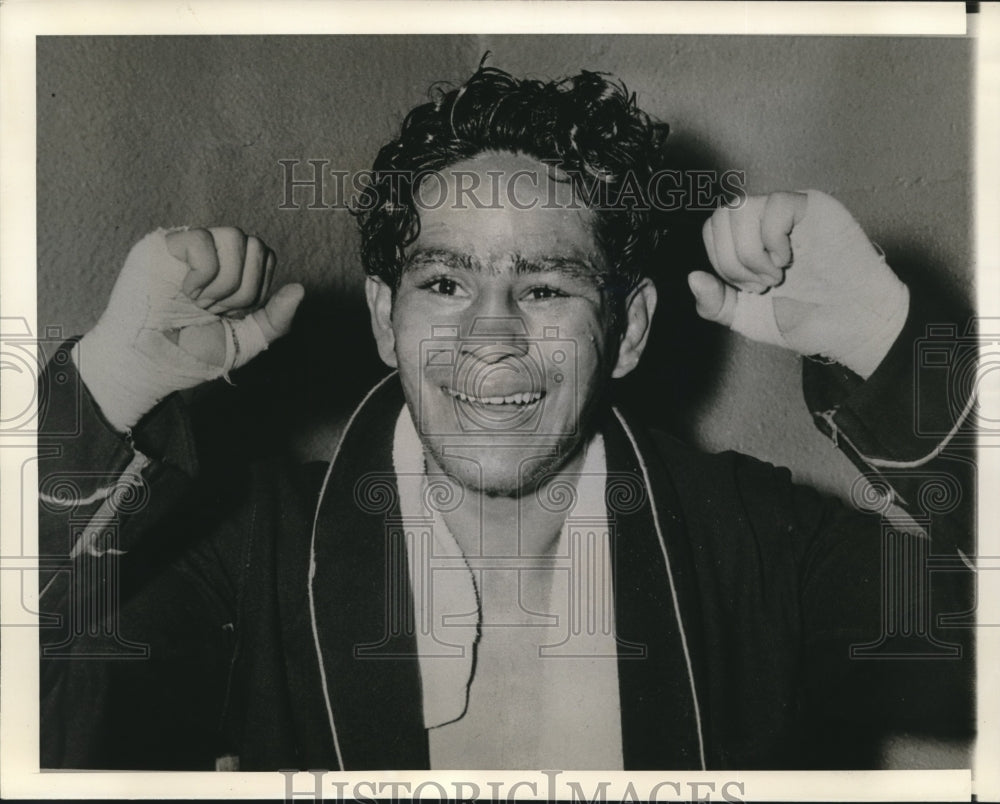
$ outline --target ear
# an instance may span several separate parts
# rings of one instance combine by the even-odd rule
[[[392,290],[382,279],[370,276],[366,279],[365,290],[366,298],[370,313],[372,330],[375,338],[380,358],[390,367],[397,368],[397,360],[395,352],[395,335],[391,324],[392,301]]]
[[[646,345],[657,303],[657,292],[653,281],[646,276],[630,294],[625,304],[625,328],[622,334],[616,364],[612,373],[612,378],[620,378],[625,376],[637,366]]]

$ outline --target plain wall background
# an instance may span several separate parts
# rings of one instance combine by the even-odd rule
[[[694,167],[743,170],[749,193],[816,187],[844,202],[902,276],[966,304],[974,296],[971,257],[971,42],[965,39],[468,35],[425,37],[56,37],[37,40],[38,242],[38,326],[60,325],[66,335],[82,333],[97,320],[130,245],[156,226],[232,224],[259,235],[278,253],[283,279],[305,282],[308,301],[291,336],[240,377],[239,388],[215,387],[195,396],[209,435],[221,444],[290,440],[304,456],[326,456],[335,424],[382,372],[368,332],[354,222],[344,210],[283,210],[283,159],[324,159],[340,170],[361,171],[435,81],[462,82],[490,50],[490,64],[516,74],[551,79],[586,69],[614,72],[637,95],[640,107],[671,125],[678,162]],[[681,318],[657,323],[650,362],[629,389],[641,409],[662,412],[662,424],[708,450],[737,449],[791,468],[796,478],[845,497],[857,471],[814,429],[799,390],[798,358]],[[682,277],[705,257],[679,247],[675,270]]]

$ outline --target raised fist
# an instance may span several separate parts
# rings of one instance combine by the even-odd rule
[[[146,236],[131,250],[97,326],[83,337],[74,356],[84,381],[110,423],[120,430],[127,430],[166,395],[224,375],[252,359],[276,339],[287,332],[304,293],[301,285],[289,284],[267,299],[276,263],[274,255],[261,240],[232,226],[205,229],[159,230]]]
[[[909,296],[906,286],[898,279],[846,209],[831,196],[812,190],[805,192],[781,192],[751,197],[738,209],[719,208],[704,225],[703,236],[709,259],[717,274],[695,271],[688,278],[701,317],[725,325],[753,340],[780,345],[804,355],[819,355],[843,364],[866,379],[873,372],[901,331],[908,312]]]

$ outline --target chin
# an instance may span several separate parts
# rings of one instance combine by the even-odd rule
[[[480,445],[465,450],[453,443],[447,444],[447,453],[442,449],[445,445],[425,441],[425,447],[439,468],[467,489],[491,497],[518,497],[534,491],[541,481],[559,469],[580,446],[576,438],[556,445],[532,445],[514,448],[500,446],[491,448]]]

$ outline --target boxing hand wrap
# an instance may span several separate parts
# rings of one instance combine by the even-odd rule
[[[872,374],[902,330],[909,310],[909,293],[846,209],[830,196],[809,189],[806,213],[791,231],[792,260],[782,283],[761,295],[739,291],[731,328],[751,339],[786,347],[807,356],[818,355],[846,366],[865,379]]]
[[[192,387],[224,375],[249,361],[268,345],[253,316],[237,320],[224,319],[197,306],[181,289],[190,267],[176,258],[167,249],[166,236],[172,230],[158,229],[140,240],[131,250],[115,285],[107,307],[95,327],[85,335],[73,350],[73,358],[84,382],[110,424],[120,431],[129,430],[147,412],[170,393]],[[225,365],[218,366],[207,363],[182,349],[164,333],[188,327],[213,324],[223,327],[227,340]]]

